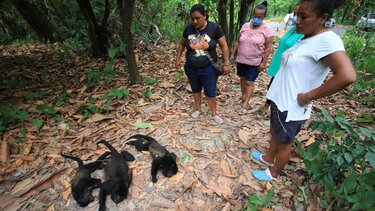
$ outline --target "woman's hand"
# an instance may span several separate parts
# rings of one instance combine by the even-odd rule
[[[311,100],[310,99],[309,92],[305,93],[299,93],[297,97],[298,104],[302,107],[304,107],[308,104],[309,104]]]
[[[230,57],[230,61],[233,62],[234,62],[234,58],[235,60],[234,55],[231,55]]]
[[[178,70],[182,69],[181,68],[180,61],[176,61],[175,64],[175,68]]]
[[[262,72],[265,68],[266,64],[263,62],[259,65],[258,70],[260,72]]]
[[[224,71],[223,75],[226,75],[230,73],[230,65],[224,65]]]

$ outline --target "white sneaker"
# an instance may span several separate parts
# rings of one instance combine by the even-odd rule
[[[194,111],[191,115],[191,117],[195,119],[198,118],[201,113],[202,112],[195,110],[197,111]]]
[[[215,116],[212,117],[212,118],[216,123],[221,124],[224,122],[222,118],[221,118],[217,115]]]

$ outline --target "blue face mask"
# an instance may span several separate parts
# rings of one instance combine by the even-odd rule
[[[254,25],[255,27],[261,25],[262,21],[262,19],[255,17],[253,17],[252,20],[253,27]]]
[[[293,16],[291,20],[292,24],[294,25],[296,23],[297,17],[295,16]]]

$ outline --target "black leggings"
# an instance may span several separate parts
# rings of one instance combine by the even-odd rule
[[[272,83],[274,79],[274,77],[272,77],[268,85],[267,90],[268,91],[270,87],[270,86]],[[271,103],[272,102],[268,99],[267,98],[266,102],[269,106]]]

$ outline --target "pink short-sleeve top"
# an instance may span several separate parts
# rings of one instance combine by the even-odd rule
[[[259,66],[262,61],[265,49],[265,43],[267,39],[273,36],[273,32],[266,22],[262,24],[262,25],[255,29],[250,28],[250,22],[243,25],[240,31],[240,37],[238,45],[237,56],[237,62],[240,63],[255,66]]]

